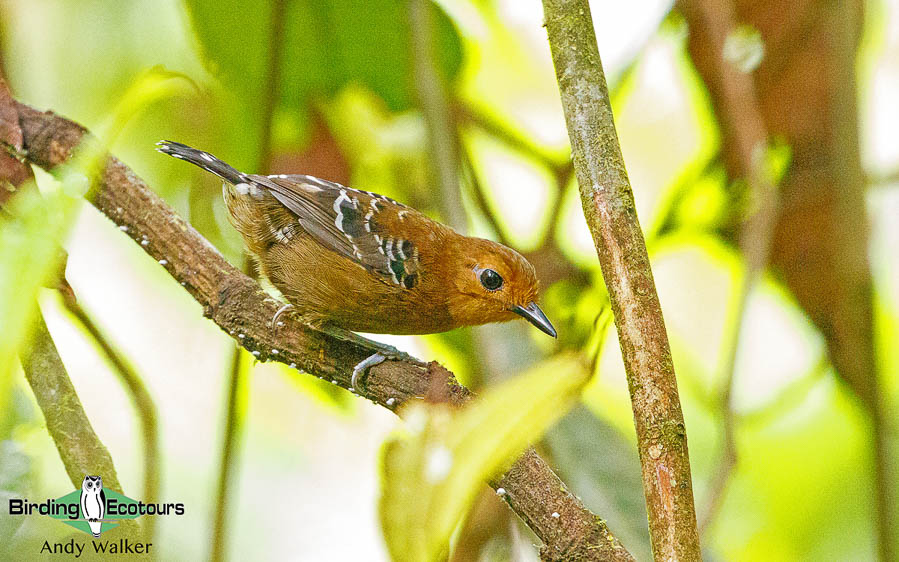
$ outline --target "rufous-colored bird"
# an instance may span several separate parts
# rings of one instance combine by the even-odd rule
[[[160,152],[196,165],[224,179],[223,194],[231,220],[272,285],[280,291],[287,302],[272,321],[289,308],[306,324],[349,340],[365,339],[352,333],[421,334],[443,332],[459,327],[523,318],[553,338],[557,332],[536,303],[538,284],[533,266],[518,252],[492,241],[465,236],[388,197],[306,175],[258,175],[242,173],[212,155],[180,143],[165,141],[156,143]],[[389,358],[408,357],[391,347],[364,340],[380,350],[355,367],[352,380],[353,387],[368,368]]]

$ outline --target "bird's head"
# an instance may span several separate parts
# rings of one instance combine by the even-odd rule
[[[452,257],[453,270],[451,277],[455,291],[448,300],[450,314],[459,325],[472,325],[507,321],[522,317],[548,335],[556,338],[556,331],[536,303],[538,288],[538,283],[534,267],[519,253],[503,245],[484,239],[463,237],[457,244]]]

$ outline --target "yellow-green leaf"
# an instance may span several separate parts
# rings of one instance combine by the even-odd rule
[[[522,451],[574,405],[589,377],[589,369],[578,357],[566,355],[547,360],[527,373],[495,387],[462,408],[454,410],[445,405],[411,404],[402,411],[408,431],[391,439],[385,444],[382,455],[382,490],[379,509],[384,536],[393,559],[399,561],[426,561],[439,559],[448,555],[450,536],[469,508],[482,482],[503,472]]]

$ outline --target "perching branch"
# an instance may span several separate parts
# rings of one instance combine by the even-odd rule
[[[632,191],[626,172],[614,124],[606,80],[603,72],[588,0],[543,0],[545,23],[572,147],[572,153],[586,219],[591,230],[613,309],[632,400],[653,552],[656,560],[701,560],[693,497],[686,433],[669,345],[644,239],[637,219]]]
[[[96,189],[89,195],[91,202],[175,278],[203,308],[203,313],[261,361],[275,360],[349,389],[353,366],[377,350],[314,331],[290,317],[284,317],[284,326],[273,332],[269,324],[280,304],[271,299],[258,284],[228,263],[214,247],[178,216],[123,163],[110,155]],[[504,499],[545,544],[541,555],[547,560],[632,560],[632,556],[618,542],[602,520],[585,508],[533,450],[528,450],[494,486],[505,489]],[[456,382],[452,374],[434,361],[425,367],[403,361],[387,361],[370,369],[363,396],[391,410],[410,399],[425,397],[431,400],[462,404],[471,398],[470,392]],[[87,131],[64,118],[17,103],[28,160],[50,171],[66,161]]]

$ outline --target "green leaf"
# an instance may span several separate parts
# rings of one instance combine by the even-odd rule
[[[331,97],[349,83],[360,83],[376,93],[394,111],[409,109],[414,98],[410,78],[413,74],[411,56],[412,50],[407,2],[403,0],[335,0],[328,2],[296,1],[281,0],[287,2],[285,10],[280,99],[282,105],[302,112],[317,98]],[[202,46],[209,69],[221,79],[226,89],[233,91],[248,104],[256,104],[265,90],[266,68],[270,59],[272,2],[239,3],[226,9],[216,0],[186,0],[193,28]],[[461,68],[462,56],[461,38],[443,10],[435,9],[434,38],[442,72],[449,78],[455,77]]]
[[[58,249],[70,222],[76,201],[61,190],[42,197],[33,183],[21,186],[18,193],[9,202],[7,208],[9,215],[4,214],[0,220],[0,285],[0,316],[3,320],[3,336],[0,341],[0,394],[5,400],[11,396],[11,374],[17,352],[27,335],[29,320],[34,311],[39,288],[50,280],[58,267],[60,256]]]
[[[453,409],[445,405],[411,404],[403,410],[409,432],[390,439],[384,446],[382,458],[382,490],[379,509],[383,531],[391,556],[398,561],[424,561],[440,559],[448,554],[450,536],[468,509],[484,481],[502,473],[522,451],[574,405],[590,376],[587,367],[575,356],[563,355],[544,362],[529,372],[491,389],[461,409]]]
[[[61,257],[60,248],[67,234],[83,195],[89,190],[90,179],[100,172],[106,153],[103,141],[111,144],[131,118],[149,104],[175,92],[172,78],[179,76],[156,67],[140,75],[123,96],[116,109],[111,115],[102,141],[88,136],[76,147],[70,160],[53,171],[61,181],[60,187],[41,194],[33,181],[20,187],[17,194],[10,199],[0,220],[0,297],[0,317],[3,321],[3,336],[0,340],[0,407],[6,409],[11,392],[11,376],[16,354],[26,337],[40,287],[49,284],[58,269]]]

